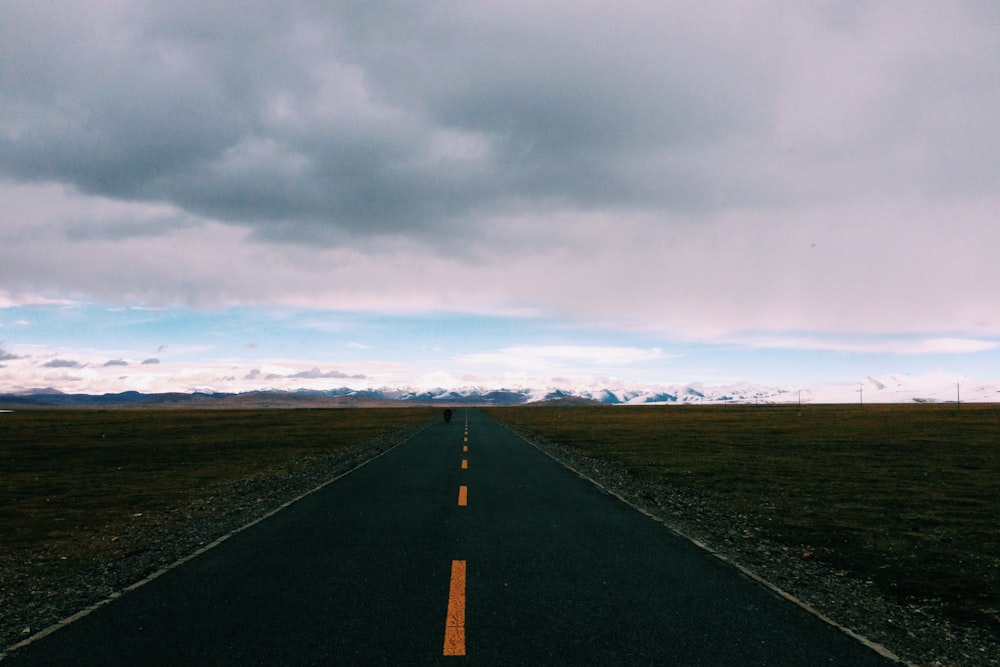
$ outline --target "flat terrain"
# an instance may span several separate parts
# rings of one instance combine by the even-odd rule
[[[359,446],[438,418],[438,410],[425,408],[276,410],[37,410],[0,413],[0,648],[120,589],[172,559],[185,555],[226,529],[247,522],[374,454],[371,450],[358,451]]]
[[[586,665],[645,664],[793,667],[804,665],[885,666],[891,661],[801,609],[564,468],[498,424],[473,411],[447,425],[441,419],[357,469],[61,629],[9,653],[10,665],[229,665],[368,664]]]
[[[657,489],[681,490],[727,515],[742,539],[827,563],[845,574],[871,583],[902,604],[920,604],[961,625],[972,624],[1000,634],[1000,405],[874,405],[870,406],[538,407],[488,409],[488,415],[621,471],[653,492]]]
[[[996,519],[1000,502],[1000,405],[900,406],[527,407],[486,409],[488,416],[519,427],[532,441],[720,552],[740,552],[739,561],[787,590],[814,592],[814,570],[860,586],[838,595],[842,607],[862,621],[847,624],[892,647],[913,644],[907,655],[920,664],[998,665],[1000,548]],[[442,427],[439,410],[422,408],[311,410],[49,410],[0,413],[0,650],[101,599],[382,451],[431,423]],[[867,604],[863,594],[871,588],[899,603],[893,610]],[[491,520],[525,492],[521,485],[515,491],[495,489],[503,500]],[[885,633],[868,633],[864,618],[880,622]],[[499,447],[497,463],[517,449]],[[470,578],[484,562],[469,563]],[[479,435],[494,433],[485,421]]]
[[[187,499],[226,491],[235,483],[266,475],[290,475],[329,454],[345,451],[379,435],[438,416],[436,410],[421,409],[339,410],[245,410],[241,411],[167,410],[102,411],[94,410],[21,411],[0,416],[0,528],[5,552],[26,549],[58,550],[67,541],[93,542],[96,537],[125,536],[137,516],[152,518],[182,506]],[[108,546],[101,541],[94,545],[95,554]]]

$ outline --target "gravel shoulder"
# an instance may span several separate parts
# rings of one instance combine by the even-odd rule
[[[539,436],[505,425],[509,429],[562,464],[723,559],[796,599],[835,624],[886,648],[905,664],[923,667],[1000,667],[1000,638],[982,628],[958,627],[939,616],[933,607],[903,606],[881,594],[872,583],[859,580],[816,559],[810,552],[767,541],[760,537],[752,513],[737,515],[719,509],[711,494],[695,494],[674,488],[646,483],[621,469]]]
[[[934,608],[901,606],[879,594],[870,582],[860,581],[817,560],[807,552],[762,540],[757,534],[752,515],[734,515],[720,511],[710,495],[697,495],[641,482],[624,471],[544,439],[510,429],[559,462],[738,567],[788,593],[836,623],[889,649],[907,664],[934,667],[1000,667],[1000,638],[982,629],[957,627],[936,616]],[[220,537],[241,528],[307,492],[403,442],[426,425],[422,425],[373,440],[360,447],[311,461],[294,475],[273,475],[235,482],[172,511],[172,517],[146,517],[127,537],[141,546],[111,560],[96,562],[71,577],[32,581],[25,573],[29,561],[57,557],[42,553],[0,554],[0,660],[4,651],[68,617],[116,595],[134,583],[208,545]]]
[[[246,526],[289,502],[346,473],[408,439],[429,425],[423,424],[386,435],[349,450],[334,453],[293,466],[295,474],[273,474],[235,481],[196,498],[186,505],[164,512],[137,517],[134,526],[115,536],[100,535],[94,538],[120,540],[131,545],[115,558],[95,560],[71,576],[33,577],[26,573],[37,569],[38,562],[51,562],[75,555],[63,549],[59,554],[41,552],[25,553],[0,553],[0,661],[7,651],[40,632],[79,612],[116,596],[130,586],[225,536]]]

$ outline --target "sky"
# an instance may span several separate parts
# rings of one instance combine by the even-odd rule
[[[614,383],[680,384],[856,382],[869,375],[947,373],[1000,381],[1000,8],[994,0],[933,2],[534,2],[342,2],[40,1],[7,5],[0,20],[0,392],[50,386],[66,392],[239,391],[268,388],[530,386]]]

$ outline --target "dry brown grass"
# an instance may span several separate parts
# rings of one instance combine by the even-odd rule
[[[871,406],[813,406],[529,407],[489,409],[488,415],[623,468],[645,482],[709,494],[733,515],[750,516],[763,538],[804,551],[877,585],[900,602],[916,601],[937,606],[952,620],[1000,628],[1000,405],[875,405]]]
[[[277,410],[57,410],[21,411],[0,415],[0,564],[16,561],[21,574],[38,580],[62,578],[143,546],[135,540],[118,539],[141,522],[156,529],[141,532],[153,540],[190,519],[191,504],[228,493],[236,484],[264,476],[289,476],[309,468],[315,461],[388,433],[437,418],[437,410],[424,408]]]

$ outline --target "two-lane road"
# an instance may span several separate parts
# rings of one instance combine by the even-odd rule
[[[9,654],[10,665],[174,665],[513,664],[788,665],[887,665],[893,663],[754,582],[558,464],[477,412],[458,410],[452,422],[433,425],[404,444],[193,559],[44,638]]]

